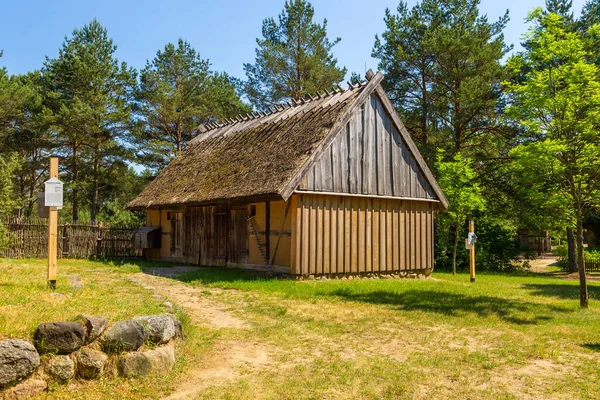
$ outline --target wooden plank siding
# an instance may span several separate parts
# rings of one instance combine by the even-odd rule
[[[401,200],[297,193],[294,200],[295,209],[291,212],[294,219],[293,234],[292,272],[301,275],[347,273],[355,274],[375,272],[418,271],[433,269],[433,227],[436,204],[422,201],[405,201]]]
[[[329,147],[318,160],[300,183],[297,191],[323,192],[392,197],[414,198],[437,200],[435,193],[390,118],[377,95],[372,94],[361,106],[357,107],[346,127],[333,141]]]

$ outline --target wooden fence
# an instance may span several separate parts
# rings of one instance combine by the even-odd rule
[[[592,272],[600,272],[600,258],[596,257],[585,256],[585,268],[587,273]],[[559,264],[562,268],[563,272],[569,272],[568,265],[568,264],[565,259],[565,261]]]
[[[91,257],[106,258],[138,258],[143,256],[141,249],[135,249],[131,240],[133,233],[137,227],[115,225],[111,226],[100,223],[82,222],[75,224],[59,221],[57,254],[58,258],[87,258]],[[0,257],[13,258],[46,258],[48,243],[48,224],[47,219],[18,217],[20,218],[8,218],[1,221],[10,233],[11,246],[4,250],[0,250]]]

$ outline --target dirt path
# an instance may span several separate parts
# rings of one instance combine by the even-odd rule
[[[567,274],[563,272],[551,271],[548,267],[555,265],[558,260],[558,257],[551,253],[543,253],[542,255],[534,260],[530,261],[531,269],[530,267],[530,272],[554,276],[560,279],[567,280],[579,280],[579,276],[578,272]],[[588,272],[587,276],[587,280],[592,281],[600,281],[600,275],[595,274],[591,275]]]
[[[551,253],[544,253],[534,260],[530,261],[530,267],[531,265],[530,271],[535,273],[548,274],[552,274],[553,272],[549,270],[548,266],[554,265],[558,261],[558,257],[557,257]]]
[[[259,343],[240,340],[222,340],[215,343],[208,356],[195,365],[188,368],[177,384],[175,390],[167,399],[171,400],[180,399],[196,398],[208,387],[226,384],[250,374],[256,370],[271,365],[271,355],[275,350],[267,345]],[[192,323],[197,326],[213,330],[228,329],[245,330],[249,329],[249,323],[232,312],[229,306],[221,301],[218,295],[224,293],[221,289],[194,288],[169,278],[142,273],[134,274],[132,281],[180,306],[189,314]],[[163,274],[169,276],[179,273],[186,272],[185,267],[177,267],[151,270],[154,275]],[[243,301],[240,295],[239,302]]]

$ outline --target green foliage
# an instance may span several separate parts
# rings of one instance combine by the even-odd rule
[[[139,119],[136,139],[138,160],[155,171],[162,169],[177,155],[194,135],[198,126],[212,119],[222,119],[250,111],[249,107],[242,102],[230,78],[225,74],[214,73],[209,70],[209,61],[201,58],[199,53],[186,41],[179,39],[176,46],[169,42],[162,51],[158,51],[154,59],[146,63],[145,68],[140,71],[140,85],[136,96]]]
[[[449,206],[448,213],[454,221],[458,221],[462,222],[471,214],[476,211],[483,211],[485,208],[485,200],[482,196],[482,191],[480,185],[476,182],[477,177],[475,172],[472,167],[472,160],[463,158],[460,154],[456,154],[451,161],[444,161],[443,154],[439,154],[436,166],[438,171],[438,182],[449,202]]]
[[[0,154],[0,218],[10,215],[19,206],[18,199],[16,195],[15,180],[15,174],[19,169],[21,165],[21,161],[17,153],[10,153],[8,154]]]
[[[19,206],[14,185],[15,181],[15,174],[21,165],[21,160],[15,152],[11,154],[0,154],[0,250],[9,247],[14,239],[12,235],[2,223],[2,219],[12,213]]]
[[[244,84],[245,93],[255,107],[261,108],[290,99],[298,99],[305,95],[329,89],[344,78],[347,69],[337,67],[337,61],[331,53],[332,48],[339,42],[340,38],[330,41],[327,36],[327,19],[321,25],[313,21],[314,8],[307,0],[286,0],[285,6],[277,21],[273,18],[264,19],[262,27],[262,38],[257,39],[256,59],[254,64],[244,64],[247,80]]]
[[[453,254],[453,271],[456,271],[456,255],[458,250],[461,227],[465,224],[466,218],[476,212],[481,212],[485,210],[485,200],[482,195],[482,190],[476,179],[476,174],[472,167],[472,161],[469,159],[464,159],[460,154],[456,154],[451,161],[444,161],[443,153],[439,152],[437,162],[438,182],[449,202],[449,207],[446,215],[440,218],[440,228],[442,232],[446,231],[453,227],[454,235],[452,245],[448,246],[452,248]]]
[[[556,191],[568,202],[573,213],[582,212],[584,207],[593,204],[598,200],[600,171],[597,167],[597,161],[600,156],[600,135],[597,130],[600,123],[600,82],[598,78],[598,67],[586,61],[587,53],[579,33],[565,31],[563,20],[556,14],[544,15],[541,9],[536,9],[530,16],[530,21],[538,23],[529,30],[528,39],[536,45],[528,52],[510,58],[507,65],[516,72],[524,68],[529,70],[523,83],[506,82],[506,91],[512,98],[506,114],[520,123],[526,136],[534,140],[517,146],[511,154],[521,162],[526,169],[534,166],[542,171],[540,178],[544,178],[547,188]],[[547,196],[551,201],[554,196]]]

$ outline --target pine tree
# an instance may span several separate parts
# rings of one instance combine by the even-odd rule
[[[103,173],[114,161],[129,157],[123,144],[129,140],[131,120],[131,100],[135,83],[135,71],[127,67],[126,63],[119,63],[115,56],[116,48],[104,27],[95,19],[82,28],[74,30],[70,38],[66,38],[60,50],[57,58],[45,60],[43,71],[48,87],[48,105],[53,112],[52,119],[53,124],[58,133],[58,139],[61,145],[61,154],[67,163],[68,178],[71,197],[73,220],[77,221],[81,200],[89,203],[91,220],[95,220],[100,204],[101,178]]]
[[[381,38],[376,38],[373,55],[381,60],[379,65],[386,75],[384,83],[388,92],[392,93],[392,99],[413,137],[423,144],[425,154],[430,160],[437,147],[448,147],[452,154],[465,151],[480,157],[490,153],[496,139],[504,137],[505,131],[499,119],[500,115],[498,107],[501,100],[501,83],[504,78],[504,70],[500,62],[509,49],[504,43],[502,32],[508,20],[508,13],[495,22],[489,22],[486,16],[479,15],[478,0],[425,0],[410,9],[404,1],[399,4],[396,16],[386,9],[386,29]]]
[[[574,19],[574,15],[572,9],[572,0],[545,0],[546,12],[555,14],[561,16],[565,22],[572,22]]]
[[[198,126],[211,119],[219,120],[249,111],[249,107],[242,102],[230,78],[225,74],[214,73],[209,70],[209,61],[201,58],[199,53],[186,41],[179,39],[177,46],[171,43],[167,44],[162,51],[158,51],[154,59],[146,63],[145,67],[140,73],[140,87],[136,94],[139,119],[139,125],[137,133],[138,161],[154,170],[160,170],[183,149],[185,145],[193,136]]]
[[[247,80],[244,84],[245,91],[252,104],[259,108],[286,100],[299,98],[307,94],[311,94],[328,89],[343,80],[347,70],[337,66],[337,61],[330,51],[341,39],[329,40],[327,36],[327,19],[321,25],[313,21],[314,7],[306,0],[290,0],[285,3],[284,9],[276,22],[274,18],[268,18],[263,21],[262,30],[263,39],[257,38],[256,60],[254,64],[244,64]]]

